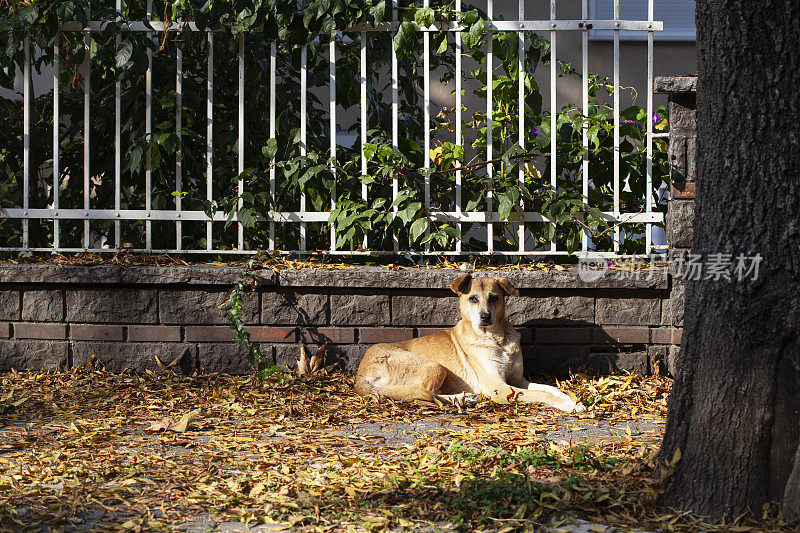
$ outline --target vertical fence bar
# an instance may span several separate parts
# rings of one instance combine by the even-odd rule
[[[362,175],[367,176],[367,163],[364,149],[367,138],[367,46],[367,31],[361,31],[360,54],[360,103],[361,107],[360,111],[361,129],[360,141],[361,145],[361,157]],[[362,199],[366,202],[368,198],[368,191],[366,183],[362,183]],[[366,250],[368,243],[367,235],[364,236],[363,246]]]
[[[613,145],[613,213],[615,218],[619,219],[620,187],[620,158],[619,147],[620,143],[619,128],[619,113],[620,109],[619,96],[619,73],[620,65],[619,30],[619,0],[614,0],[614,15],[615,27],[613,37],[613,109],[614,116],[613,125],[614,130]],[[617,225],[617,229],[613,233],[613,250],[618,252],[620,245],[621,227]]]
[[[307,155],[307,45],[301,46],[300,83],[300,137],[300,155],[304,157]],[[301,221],[300,226],[300,251],[306,251],[306,223]],[[300,199],[301,220],[305,219],[306,205],[306,194],[302,191]]]
[[[390,45],[391,47],[391,75],[392,97],[392,146],[396,151],[399,147],[399,94],[398,71],[398,60],[393,40]],[[397,175],[393,175],[392,180],[392,202],[394,203],[399,192],[399,179]],[[392,17],[393,21],[397,21],[398,17],[398,0],[392,0]],[[399,237],[397,233],[393,231],[393,247],[395,252],[399,252]],[[393,217],[397,216],[398,208],[396,205],[392,208],[393,212]]]
[[[206,150],[206,161],[207,165],[206,176],[206,182],[207,192],[206,199],[209,203],[213,201],[213,90],[214,40],[214,33],[209,30],[208,35],[207,80],[207,127]],[[210,251],[212,248],[212,239],[213,235],[212,228],[213,223],[209,220],[206,226],[206,249]]]
[[[557,137],[557,73],[558,66],[556,46],[557,33],[554,29],[556,25],[556,0],[550,0],[550,18],[552,30],[550,32],[551,51],[550,62],[550,134],[550,158],[551,162],[550,169],[550,182],[552,191],[555,192],[557,188],[557,149],[556,145]],[[556,234],[556,226],[553,222],[554,230],[550,245],[550,250],[554,253],[557,249]]]
[[[176,190],[178,194],[176,196],[176,216],[177,220],[176,225],[176,247],[178,251],[182,250],[182,224],[181,220],[182,200],[182,114],[182,99],[183,54],[179,44],[176,48],[176,134],[178,141],[178,147],[176,151]]]
[[[462,93],[462,37],[460,31],[456,31],[454,35],[455,47],[455,91],[456,95],[455,108],[455,144],[459,146],[463,145],[462,132]],[[459,219],[456,227],[459,234],[463,236],[463,226],[460,220],[462,212],[462,170],[456,170],[455,175],[455,211]],[[455,244],[457,253],[462,251],[462,239],[458,239]],[[455,11],[461,13],[461,0],[456,0],[455,5]],[[459,168],[462,163],[458,162]]]
[[[653,206],[652,181],[653,115],[653,78],[654,74],[653,41],[653,34],[652,27],[654,12],[654,0],[648,0],[648,18],[649,26],[647,46],[647,117],[646,122],[647,126],[646,167],[646,213],[650,213]],[[646,223],[645,238],[645,253],[650,255],[652,246],[652,223]]]
[[[60,247],[60,226],[58,216],[59,203],[60,197],[60,165],[59,159],[60,137],[60,91],[59,82],[61,63],[60,49],[61,33],[59,32],[56,36],[54,43],[53,95],[53,208],[55,212],[53,248],[57,251]]]
[[[588,29],[585,22],[588,18],[588,0],[582,0],[581,5],[581,16],[584,22],[582,27],[581,38],[582,60],[582,69],[581,73],[582,81],[582,111],[584,118],[582,130],[582,145],[584,152],[582,160],[582,193],[584,206],[588,208],[589,180],[588,125],[585,118],[588,117],[588,79],[589,75],[588,68]],[[583,252],[588,251],[588,243],[589,237],[587,228],[582,228],[581,248]]]
[[[524,128],[525,124],[525,87],[524,83],[525,79],[525,40],[524,29],[520,28],[519,34],[518,55],[518,130],[518,140],[520,148],[525,149],[525,132]],[[520,212],[523,217],[518,229],[518,245],[520,253],[524,255],[525,249],[525,234],[524,211],[525,202],[520,194]],[[524,160],[518,160],[519,170],[518,177],[520,185],[524,187],[525,181]],[[518,0],[518,20],[522,22],[525,18],[525,0]]]
[[[423,152],[424,170],[430,169],[430,153],[431,147],[430,124],[430,107],[431,103],[430,96],[430,32],[426,31],[423,34],[423,67],[424,85],[423,89],[424,97],[424,119],[423,123],[424,135],[424,147]],[[430,174],[426,172],[424,180],[424,201],[426,216],[429,216],[429,222],[426,226],[425,236],[429,235],[432,218],[430,218],[431,206],[431,185]],[[430,0],[423,0],[423,7],[429,7]],[[430,244],[428,241],[425,245],[425,252],[430,251]]]
[[[272,41],[270,49],[270,111],[269,125],[270,139],[276,139],[276,70],[277,50],[276,43]],[[270,196],[273,203],[271,210],[274,214],[274,201],[276,193],[276,170],[274,162],[271,160],[269,174]],[[269,249],[274,251],[276,238],[276,228],[273,214],[270,220],[269,225]]]
[[[148,147],[146,154],[145,183],[146,196],[145,201],[145,207],[147,219],[145,222],[145,246],[148,251],[152,249],[152,224],[150,219],[151,215],[152,201],[152,154],[148,144],[152,141],[152,82],[153,60],[152,49],[148,47],[147,52],[148,65],[145,75],[145,137]],[[152,19],[152,0],[148,0],[146,6],[146,18],[148,22]],[[148,41],[152,39],[153,33],[147,32]]]
[[[487,76],[486,74],[487,84],[486,90],[487,98],[486,129],[487,133],[486,142],[486,155],[487,161],[493,160],[493,59],[493,33],[490,29],[487,33],[487,53],[486,60]],[[487,233],[487,251],[492,254],[494,250],[493,235],[493,225],[491,221],[493,218],[493,197],[492,190],[488,189],[486,197],[487,221],[486,225]],[[493,19],[493,0],[487,0],[487,16],[490,21]],[[489,163],[486,168],[487,170],[487,177],[491,181],[493,177],[493,164]]]
[[[119,78],[121,72],[116,72],[115,91],[115,120],[114,177],[114,208],[118,215],[121,208],[121,82]],[[121,222],[118,217],[114,223],[114,246],[118,251],[121,247]],[[121,0],[116,0],[115,8],[117,12],[117,21],[121,20]],[[121,42],[121,35],[118,33],[116,37],[116,43],[118,49]]]
[[[238,248],[240,251],[244,250],[244,228],[241,219],[241,211],[243,207],[243,203],[242,196],[244,192],[244,180],[240,178],[244,170],[245,134],[244,102],[245,94],[245,74],[244,51],[244,34],[239,37],[239,49],[238,54],[239,66],[238,75],[238,163],[237,170],[240,177],[238,181],[238,194],[239,198],[237,203],[239,212],[238,235]]]
[[[23,43],[24,53],[23,82],[24,83],[23,96],[23,206],[25,218],[23,220],[23,248],[29,248],[29,221],[28,216],[30,188],[30,136],[31,92],[30,37],[26,32]]]
[[[89,249],[90,229],[90,225],[88,216],[90,207],[90,102],[91,88],[90,84],[91,68],[91,34],[88,27],[84,29],[84,50],[85,54],[84,63],[84,144],[83,165],[84,163],[83,190],[83,203],[85,214],[83,233],[83,245],[84,249]],[[87,20],[91,20],[90,10],[87,6],[86,13]]]
[[[331,35],[329,49],[329,87],[330,143],[331,171],[334,177],[334,181],[331,193],[331,210],[335,209],[336,205],[337,192],[336,187],[336,165],[335,167],[337,138],[336,125],[336,48],[335,44],[337,33],[335,32]],[[330,247],[331,251],[335,251],[337,238],[335,224],[331,224],[330,229]]]

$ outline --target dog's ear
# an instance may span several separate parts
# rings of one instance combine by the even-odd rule
[[[495,278],[498,284],[502,289],[508,296],[519,296],[519,291],[511,283],[507,278],[503,277],[504,278]]]
[[[450,285],[450,288],[454,293],[459,294],[465,294],[469,292],[471,286],[472,278],[471,274],[466,274],[454,280]]]

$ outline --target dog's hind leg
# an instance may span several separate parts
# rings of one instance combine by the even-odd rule
[[[419,400],[433,402],[433,397],[438,394],[447,376],[447,370],[438,363],[405,350],[397,349],[387,349],[376,345],[364,356],[370,358],[367,365],[360,366],[356,379],[356,392],[362,395],[379,395],[400,401]]]

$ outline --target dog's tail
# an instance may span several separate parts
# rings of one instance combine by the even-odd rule
[[[383,396],[398,401],[412,401],[416,400],[429,402],[433,402],[434,395],[433,392],[422,387],[395,385],[391,385],[376,387],[360,377],[356,379],[355,389],[357,393],[363,396]]]

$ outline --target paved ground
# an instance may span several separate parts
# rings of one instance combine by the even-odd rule
[[[365,437],[374,443],[389,445],[400,445],[414,442],[421,439],[432,440],[443,440],[447,433],[458,428],[450,423],[444,416],[419,420],[411,423],[402,421],[380,422],[349,425],[331,429],[330,433],[344,436]],[[561,429],[545,432],[541,436],[554,442],[580,443],[585,441],[622,439],[629,435],[641,439],[660,439],[661,425],[645,420],[632,423],[616,423],[607,421],[580,419],[573,417],[565,417]]]
[[[649,464],[635,471],[595,466],[612,457],[610,464],[642,465],[641,457],[651,457],[661,440],[669,382],[661,378],[607,377],[590,380],[577,377],[565,385],[573,394],[592,401],[590,412],[575,416],[529,406],[483,404],[462,410],[452,406],[404,405],[356,397],[348,380],[337,376],[278,381],[266,387],[243,378],[115,375],[93,370],[63,374],[1,375],[4,404],[0,404],[0,528],[18,525],[26,531],[52,531],[56,524],[66,531],[149,531],[155,527],[175,531],[279,531],[297,525],[309,531],[398,528],[448,531],[481,524],[500,531],[519,512],[520,519],[547,523],[565,517],[561,496],[570,495],[569,517],[595,517],[618,523],[609,504],[598,510],[593,497],[612,493],[616,507],[642,509],[638,489],[646,487]],[[535,511],[528,508],[529,498],[517,488],[517,475],[529,476],[539,490]],[[614,531],[598,524],[551,522],[554,531]],[[580,492],[571,493],[570,476],[582,476],[585,468],[592,470]],[[589,444],[589,455],[569,449],[578,444]],[[282,520],[283,524],[261,524],[257,520]]]
[[[446,440],[449,432],[459,428],[449,422],[447,416],[422,419],[412,422],[399,421],[353,424],[331,428],[328,433],[349,437],[353,444],[397,446],[413,443],[419,440],[437,441]],[[601,420],[591,420],[565,417],[561,428],[540,435],[554,442],[577,444],[593,441],[623,439],[630,437],[640,440],[660,440],[663,426],[650,421],[644,420],[631,423],[617,423]],[[188,533],[223,532],[261,532],[284,531],[290,529],[284,524],[245,524],[241,522],[216,522],[206,519],[200,519],[186,522],[176,526],[176,530]],[[553,525],[548,531],[555,533],[613,533],[624,531],[616,527],[581,521]],[[447,523],[429,527],[430,532],[454,530]],[[644,533],[639,528],[625,531]],[[273,439],[276,437],[265,435],[264,439]]]

